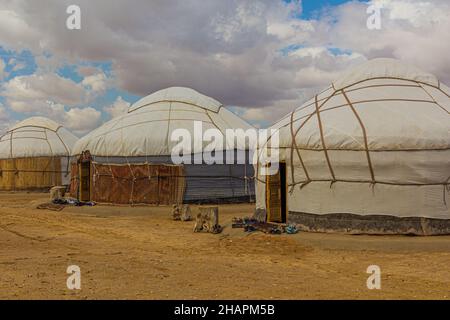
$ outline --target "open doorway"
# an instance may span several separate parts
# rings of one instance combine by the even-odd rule
[[[79,187],[79,200],[85,202],[91,201],[91,156],[88,150],[83,152],[78,161],[79,169],[79,176],[80,180]]]
[[[279,162],[279,169],[277,173],[273,175],[266,175],[266,199],[267,221],[270,222],[282,223],[286,223],[287,219],[287,198],[286,193],[287,189],[286,170],[286,162]]]

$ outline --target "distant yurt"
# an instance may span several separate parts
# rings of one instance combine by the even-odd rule
[[[377,59],[365,63],[344,73],[326,89],[280,120],[272,128],[279,129],[280,153],[280,169],[276,175],[262,176],[258,167],[256,199],[257,214],[268,221],[297,223],[302,230],[318,232],[335,232],[373,234],[412,234],[419,235],[450,234],[450,89],[435,77],[416,68],[391,59]]]
[[[42,117],[32,117],[18,123],[11,128],[4,134],[0,137],[0,190],[16,191],[23,190],[46,191],[53,186],[70,184],[70,153],[73,146],[78,138],[71,133],[66,129],[52,120]]]
[[[209,164],[202,160],[203,148],[210,142],[204,142],[201,135],[195,135],[195,125],[200,123],[203,132],[208,129],[216,129],[225,136],[227,129],[241,129],[246,130],[252,127],[227,109],[219,102],[192,89],[180,87],[171,87],[154,93],[131,105],[127,113],[111,120],[78,141],[73,150],[71,193],[83,201],[94,201],[99,203],[168,205],[186,203],[214,203],[254,201],[254,169],[249,160],[247,144],[232,146],[224,143],[220,148],[220,153],[247,154],[246,161]],[[189,144],[192,148],[191,162],[174,162],[171,155],[178,142],[172,140],[172,132],[181,128],[190,134]],[[201,160],[196,162],[194,158],[200,155]]]

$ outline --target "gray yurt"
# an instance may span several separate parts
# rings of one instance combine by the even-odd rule
[[[254,200],[254,169],[249,160],[247,144],[228,145],[225,141],[216,149],[218,153],[231,154],[247,155],[243,161],[209,164],[202,160],[202,151],[211,142],[205,142],[202,135],[196,135],[195,126],[200,124],[203,132],[209,129],[214,129],[225,137],[227,129],[251,129],[250,125],[228,110],[219,102],[192,89],[180,87],[172,87],[154,93],[131,105],[127,113],[111,120],[79,140],[72,151],[72,176],[71,193],[78,196],[79,200],[118,204],[144,204],[165,205],[185,203],[209,203],[248,202]],[[186,156],[191,159],[190,163],[174,163],[171,155],[179,142],[172,139],[175,131],[181,129],[190,135],[189,143],[192,151]],[[201,162],[196,161],[198,155]]]

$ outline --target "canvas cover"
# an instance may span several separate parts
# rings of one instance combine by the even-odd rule
[[[223,107],[218,102],[191,89],[185,88],[169,88],[157,92],[139,101],[130,107],[128,113],[111,120],[79,140],[73,148],[72,155],[78,155],[85,150],[89,150],[92,155],[114,157],[158,156],[171,154],[173,147],[177,145],[179,141],[171,141],[172,133],[177,129],[184,129],[190,132],[192,149],[196,145],[205,147],[211,142],[204,142],[201,136],[196,139],[194,132],[194,121],[201,121],[203,131],[209,129],[217,129],[225,136],[227,128],[247,130],[252,127],[237,116]],[[237,146],[231,145],[228,147],[246,150],[248,146],[244,144]],[[227,149],[228,145],[222,145],[220,149]]]
[[[127,178],[122,179],[114,189],[108,190],[106,187],[110,181],[103,188],[98,182],[94,182],[94,199],[115,203],[137,203],[139,199],[130,200],[130,195],[137,188],[127,181],[132,178],[128,165],[140,164],[145,166],[166,165],[171,168],[175,166],[171,158],[172,149],[179,141],[171,141],[171,136],[175,129],[185,129],[190,135],[191,150],[190,154],[192,162],[196,153],[194,146],[206,147],[211,142],[203,142],[203,132],[197,137],[194,133],[194,121],[201,121],[203,131],[216,128],[225,138],[227,129],[252,129],[250,125],[225,108],[217,101],[188,88],[175,87],[158,91],[140,100],[130,107],[128,113],[111,120],[78,141],[71,154],[75,157],[88,149],[97,164],[111,164],[114,171],[118,170],[117,175],[125,174]],[[254,192],[253,174],[254,170],[247,155],[245,164],[222,164],[208,165],[203,162],[199,164],[185,164],[166,180],[172,184],[159,192],[160,198],[165,191],[172,193],[164,196],[169,198],[160,200],[159,204],[167,204],[167,201],[174,201],[173,192],[167,188],[177,188],[178,179],[183,179],[185,187],[181,196],[177,195],[176,200],[184,202],[197,202],[248,201],[253,198]],[[216,150],[235,152],[239,150],[243,153],[248,153],[248,141],[238,144],[220,145]],[[151,188],[153,195],[160,187],[156,186],[153,180],[143,176],[139,186],[146,195]],[[155,200],[145,200],[145,203],[158,204]],[[184,177],[177,177],[180,173]]]
[[[0,138],[0,159],[36,157],[70,156],[71,149],[74,145],[78,138],[71,133],[66,129],[52,120],[42,117],[31,117],[15,125],[9,129]]]
[[[31,117],[16,124],[0,137],[0,190],[14,190],[47,189],[56,185],[69,184],[70,180],[69,170],[70,152],[77,139],[74,135],[57,123],[49,119],[42,117]]]
[[[376,59],[345,73],[329,87],[272,126],[280,130],[281,161],[287,161],[287,177],[289,189],[287,204],[289,211],[316,214],[329,214],[388,215],[400,217],[423,217],[439,219],[450,219],[449,193],[450,185],[450,89],[431,75],[397,61],[388,59]],[[257,185],[257,208],[265,209],[265,179],[259,175]]]
[[[214,99],[210,97],[200,94],[196,91],[192,89],[183,87],[171,87],[166,89],[160,90],[152,94],[141,99],[134,104],[129,108],[129,113],[143,107],[162,102],[179,102],[190,105],[194,106],[214,112],[218,112],[222,105],[221,103]]]

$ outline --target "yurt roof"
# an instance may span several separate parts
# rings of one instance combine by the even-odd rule
[[[188,88],[174,87],[161,90],[141,99],[130,107],[128,113],[112,119],[79,140],[73,149],[73,155],[77,155],[86,150],[95,156],[120,157],[153,156],[170,155],[172,148],[179,143],[171,141],[171,135],[175,129],[187,129],[194,140],[194,121],[201,121],[203,129],[217,129],[225,136],[226,129],[248,129],[252,127],[230,111],[222,107],[221,103],[194,90]],[[210,142],[196,141],[191,144],[206,146]],[[238,146],[238,149],[246,149],[246,146]]]
[[[5,134],[0,137],[0,159],[17,158],[36,157],[69,156],[72,148],[78,138],[62,126],[54,121],[44,117],[31,117],[20,122],[9,128]]]
[[[371,79],[384,79],[388,78],[395,79],[402,79],[427,84],[433,86],[439,86],[439,80],[433,75],[423,71],[411,65],[400,63],[398,60],[386,58],[377,58],[361,64],[342,73],[338,79],[333,82],[333,87],[336,91],[357,83]]]
[[[202,94],[190,88],[182,87],[172,87],[163,89],[149,95],[141,99],[135,103],[130,107],[128,112],[131,112],[143,107],[152,105],[158,103],[164,102],[168,103],[175,102],[180,102],[186,104],[188,104],[214,112],[218,112],[218,111],[222,104],[216,100],[212,98]]]
[[[19,128],[28,127],[36,127],[48,129],[53,131],[57,131],[62,126],[54,121],[50,119],[44,117],[38,116],[34,117],[31,117],[19,122],[10,128],[9,127],[8,132],[13,131]]]
[[[393,59],[377,59],[362,64],[345,72],[330,86],[277,122],[272,128],[280,128],[280,143],[281,147],[311,150],[363,150],[378,151],[401,150],[442,150],[450,148],[450,89],[439,81],[432,75]]]

